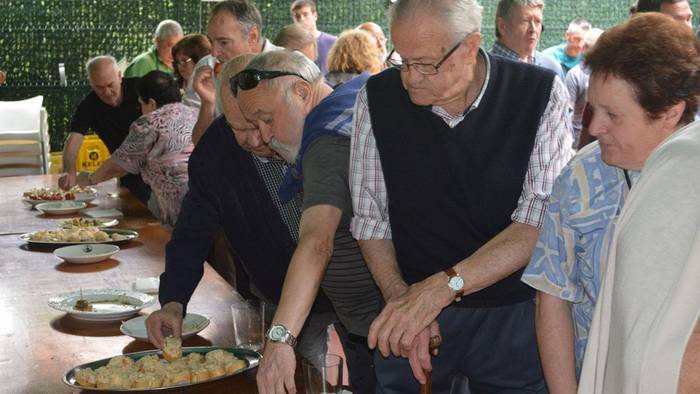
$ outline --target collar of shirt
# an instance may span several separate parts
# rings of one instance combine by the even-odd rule
[[[450,128],[453,128],[459,124],[466,116],[470,112],[478,107],[483,97],[488,86],[488,83],[490,79],[490,59],[486,52],[480,48],[479,50],[479,54],[484,60],[485,68],[486,70],[484,82],[478,96],[470,106],[460,115],[453,116],[439,106],[432,106],[431,111],[442,118]]]
[[[521,61],[519,55],[514,51],[504,46],[497,41],[494,43],[490,52],[493,54],[517,61]],[[534,55],[530,55],[532,56],[528,56],[528,60],[527,63],[531,64],[535,64],[535,59]]]
[[[265,157],[258,156],[252,153],[249,154],[257,161],[261,163],[282,163],[285,167],[286,169],[287,165],[287,164],[284,160],[280,159]]]
[[[156,66],[156,70],[169,70],[169,69],[165,63],[160,59],[157,49],[155,45],[151,47],[150,54]]]

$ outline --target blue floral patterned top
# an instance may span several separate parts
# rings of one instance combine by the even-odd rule
[[[629,189],[622,169],[604,164],[599,146],[597,141],[580,150],[564,169],[555,183],[536,248],[521,280],[539,291],[555,296],[572,303],[572,313],[575,341],[576,374],[579,375],[601,279],[601,265],[605,263],[606,256],[625,197]],[[640,173],[629,173],[633,181]]]

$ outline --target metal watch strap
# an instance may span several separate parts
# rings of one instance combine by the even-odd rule
[[[267,339],[273,342],[284,343],[294,348],[297,342],[297,339],[286,326],[279,324],[273,324],[268,330],[266,334]],[[271,338],[271,334],[272,330],[278,327],[284,329],[285,333],[283,337],[278,340]]]
[[[454,269],[455,268],[451,267],[448,268],[443,271],[448,275],[448,283],[451,278],[455,277],[460,276]],[[455,291],[455,301],[460,301],[464,294],[464,290],[460,289],[459,291]]]
[[[296,346],[297,342],[297,339],[288,329],[287,334],[284,339],[284,342],[294,348]]]

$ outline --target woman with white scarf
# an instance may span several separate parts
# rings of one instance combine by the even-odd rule
[[[613,236],[621,224],[619,217],[625,210],[646,168],[645,163],[655,149],[666,139],[691,122],[697,109],[700,92],[700,44],[690,29],[661,14],[643,13],[607,31],[586,55],[585,63],[592,70],[588,98],[593,115],[589,130],[599,141],[581,150],[563,171],[555,185],[538,245],[522,279],[538,290],[537,323],[538,343],[548,387],[551,393],[574,393],[577,388],[577,372],[581,373],[579,393],[591,393],[589,362],[592,342],[598,333],[591,322],[596,314],[593,309],[607,293],[602,289],[610,282],[600,283],[605,276],[610,247],[614,246]],[[619,363],[608,364],[615,372],[605,372],[604,378],[616,379],[628,373]],[[598,392],[623,393],[637,391],[614,385],[612,389]],[[625,335],[614,339],[614,346],[628,346],[626,330]],[[613,317],[624,317],[623,311],[615,311]],[[637,267],[631,268],[640,269],[639,276],[645,277],[646,272]],[[633,277],[627,273],[620,281]],[[647,289],[650,294],[654,292],[654,285]],[[603,379],[601,374],[592,379]]]
[[[646,132],[655,132],[654,139],[666,135],[666,139],[641,161],[620,161],[622,166],[629,165],[641,170],[641,176],[634,185],[622,210],[602,273],[603,278],[591,328],[579,384],[579,393],[699,393],[697,369],[699,365],[700,349],[696,324],[700,307],[700,164],[700,124],[694,123],[685,127],[697,110],[700,93],[700,46],[691,29],[665,16],[651,13],[638,16],[604,34],[594,50],[593,57],[607,52],[613,58],[587,59],[591,66],[591,90],[597,89],[591,99],[594,109],[593,130],[600,125],[596,111],[615,111],[614,107],[601,106],[607,99],[597,100],[605,87],[629,84],[628,76],[615,71],[600,71],[625,69],[624,62],[635,62],[633,75],[645,81],[635,87],[636,100],[651,116],[643,122],[638,132],[655,125]],[[623,159],[624,145],[605,147],[610,140],[598,135],[604,155],[609,150],[608,159]],[[643,95],[644,85],[654,86],[659,95],[650,101]],[[637,145],[654,138],[637,133]],[[651,45],[657,46],[656,52],[646,53],[640,50]],[[650,106],[661,111],[649,111]],[[612,89],[607,94],[616,95]]]

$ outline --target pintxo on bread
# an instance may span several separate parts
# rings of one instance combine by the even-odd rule
[[[247,367],[246,361],[238,358],[232,353],[219,349],[202,354],[198,353],[183,354],[179,338],[167,337],[162,359],[155,354],[145,356],[137,360],[122,355],[114,357],[105,365],[94,370],[88,367],[75,371],[75,378],[78,385],[87,388],[116,389],[135,389],[133,390],[160,388],[191,383],[199,383],[212,379],[233,374]]]

